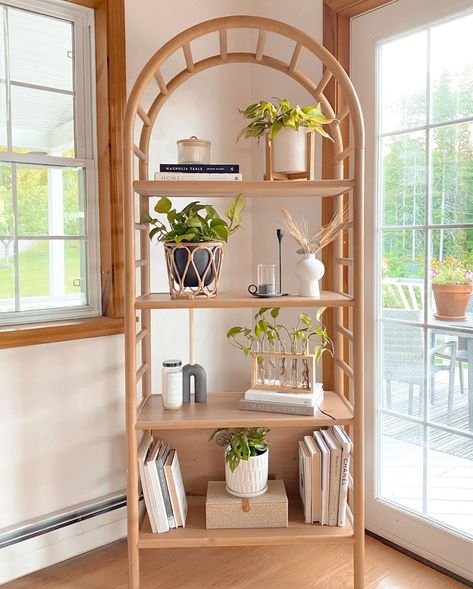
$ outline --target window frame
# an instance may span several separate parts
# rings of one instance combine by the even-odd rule
[[[102,312],[101,316],[38,323],[7,325],[0,327],[0,349],[14,347],[118,334],[123,333],[123,222],[122,149],[121,130],[126,100],[126,76],[124,0],[62,0],[57,3],[85,6],[94,10],[95,32],[96,110],[97,125],[96,130],[97,142],[99,223],[98,228],[100,235],[101,291]]]

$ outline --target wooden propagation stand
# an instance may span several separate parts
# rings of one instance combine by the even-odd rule
[[[361,589],[364,585],[363,395],[363,190],[364,136],[362,116],[357,96],[345,71],[328,51],[308,35],[285,23],[253,16],[229,16],[200,23],[174,37],[153,55],[141,72],[129,97],[124,124],[124,202],[126,287],[125,296],[126,355],[126,399],[128,454],[128,514],[129,588],[140,588],[139,558],[141,549],[185,547],[352,543],[354,548],[354,588]],[[237,404],[243,393],[210,393],[208,404],[191,404],[172,412],[163,412],[160,396],[151,394],[151,314],[154,309],[229,308],[259,307],[259,300],[244,292],[223,292],[210,299],[171,299],[168,293],[151,293],[150,288],[150,246],[147,226],[139,222],[140,214],[148,211],[150,196],[191,197],[234,196],[241,192],[248,198],[299,197],[332,199],[334,209],[349,203],[353,221],[330,249],[331,254],[320,299],[289,296],[273,300],[278,307],[331,307],[328,328],[335,345],[336,355],[329,374],[333,390],[326,392],[322,410],[335,417],[335,422],[320,412],[314,417],[240,411]],[[209,68],[232,63],[259,64],[284,72],[308,91],[327,116],[337,119],[330,125],[334,152],[332,176],[326,179],[226,182],[170,182],[149,180],[148,164],[151,132],[157,117],[166,101],[181,84],[191,77]],[[205,530],[204,497],[208,480],[221,480],[223,473],[221,449],[206,442],[211,431],[222,426],[267,426],[272,429],[270,475],[284,481],[290,499],[289,527],[278,529],[241,529]],[[317,427],[336,424],[347,426],[354,443],[354,452],[347,524],[344,528],[304,524],[302,511],[296,498],[298,491],[298,441]],[[154,430],[178,451],[190,508],[186,527],[152,535],[146,518],[140,518],[137,446],[143,430]],[[258,41],[245,52],[228,52],[227,38],[232,29],[257,29]],[[192,42],[209,33],[218,33],[220,52],[197,61],[193,59]],[[270,56],[265,49],[266,38],[274,34],[285,36],[294,46],[286,61]],[[324,73],[319,81],[313,80],[299,68],[299,59],[305,51],[323,63]],[[165,79],[161,68],[175,52],[182,52],[185,68],[170,79]],[[323,92],[330,81],[334,82],[341,109],[336,113]],[[349,144],[344,145],[340,124],[349,121],[351,130]],[[143,95],[149,96],[151,86],[157,95],[148,110],[143,107]],[[344,170],[351,170],[351,176],[344,175]]]

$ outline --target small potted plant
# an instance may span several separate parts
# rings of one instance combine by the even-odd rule
[[[436,310],[435,317],[442,320],[464,320],[466,317],[466,311],[473,288],[473,277],[472,266],[461,260],[454,257],[448,257],[442,260],[433,260],[431,277],[432,281],[432,288],[436,305]]]
[[[259,496],[267,492],[268,470],[268,459],[269,453],[267,435],[270,429],[263,427],[255,427],[253,428],[237,428],[233,429],[221,428],[214,431],[209,440],[215,439],[216,443],[225,448],[225,468],[226,490],[233,495],[244,498]]]
[[[272,145],[274,151],[273,160],[274,171],[281,173],[289,174],[305,172],[307,167],[306,132],[315,132],[327,138],[331,139],[330,135],[323,129],[323,125],[329,124],[335,120],[325,116],[322,112],[320,104],[307,106],[302,108],[298,105],[293,106],[288,99],[277,99],[277,104],[263,100],[248,106],[244,109],[240,109],[241,114],[251,122],[239,132],[238,139],[242,136],[246,138],[255,137],[259,140],[263,135],[267,134],[268,143]]]
[[[328,336],[326,328],[320,321],[325,308],[317,309],[314,320],[306,313],[300,313],[294,327],[288,327],[281,323],[279,318],[280,308],[262,308],[256,313],[254,327],[234,326],[227,331],[227,338],[232,345],[243,352],[245,356],[252,356],[253,368],[251,378],[251,388],[270,391],[310,393],[315,391],[315,368],[325,351],[333,356],[333,344]]]
[[[223,255],[223,243],[227,242],[229,237],[240,228],[241,215],[245,205],[244,195],[239,194],[232,202],[222,218],[213,206],[195,201],[184,207],[181,211],[176,211],[168,197],[160,197],[154,208],[159,218],[153,218],[148,212],[142,215],[141,222],[154,225],[149,234],[150,239],[157,238],[164,246],[171,298],[213,297],[218,294],[219,280]]]
[[[348,207],[338,210],[327,225],[321,227],[316,233],[311,236],[306,220],[296,221],[288,209],[283,207],[282,212],[286,229],[300,247],[297,252],[301,257],[294,267],[296,276],[299,280],[299,296],[312,297],[316,298],[320,296],[319,280],[323,277],[325,270],[324,264],[314,256],[320,251],[329,244],[336,239],[340,232],[347,228],[349,221],[350,212]]]

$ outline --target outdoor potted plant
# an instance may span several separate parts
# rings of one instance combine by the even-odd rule
[[[209,440],[215,439],[216,443],[225,448],[225,475],[227,492],[238,497],[248,498],[264,494],[267,490],[268,472],[268,459],[269,453],[267,435],[270,429],[263,427],[255,427],[253,428],[237,428],[233,429],[221,428],[215,430]]]
[[[223,243],[227,242],[229,237],[240,228],[241,215],[245,205],[245,197],[240,193],[232,202],[222,218],[213,206],[195,201],[184,207],[181,211],[176,211],[168,197],[160,197],[153,210],[158,213],[158,218],[153,218],[148,212],[142,215],[141,222],[154,225],[149,234],[150,239],[157,237],[158,241],[163,242],[166,260],[171,298],[212,297],[218,295],[219,280],[223,256]]]
[[[317,309],[314,321],[307,313],[300,313],[294,327],[288,327],[279,320],[280,308],[263,308],[256,313],[254,327],[234,326],[227,331],[227,338],[232,345],[243,352],[245,356],[251,356],[253,363],[250,388],[270,391],[307,393],[315,391],[316,366],[323,354],[327,352],[333,355],[333,345],[320,319],[326,308]]]
[[[473,272],[465,261],[452,257],[448,257],[442,260],[433,260],[431,277],[432,281],[432,286],[436,307],[435,317],[442,320],[464,320],[466,317],[466,311],[473,288]]]
[[[340,232],[347,228],[349,221],[350,214],[348,206],[338,210],[327,225],[321,227],[314,235],[310,235],[308,226],[306,220],[296,221],[288,209],[283,207],[282,211],[286,230],[294,239],[300,247],[297,252],[301,257],[294,267],[295,273],[299,281],[299,296],[312,297],[320,297],[320,292],[319,281],[323,276],[325,272],[325,268],[323,263],[315,257],[315,254],[320,251],[329,244],[336,239]]]
[[[273,164],[275,172],[286,174],[305,172],[307,167],[306,132],[316,132],[325,137],[331,139],[330,135],[323,129],[323,125],[331,123],[334,119],[326,117],[322,112],[320,104],[307,106],[302,108],[298,105],[293,106],[288,99],[277,99],[277,104],[263,100],[248,106],[244,109],[239,109],[242,115],[251,122],[239,132],[238,139],[242,136],[246,138],[255,137],[259,140],[266,133],[268,142],[273,148]]]

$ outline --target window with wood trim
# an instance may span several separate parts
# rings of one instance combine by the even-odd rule
[[[93,51],[93,11],[89,8],[44,0],[7,0],[0,3],[0,265],[0,321],[4,324],[96,316],[101,313],[96,150],[95,141],[95,81]]]

